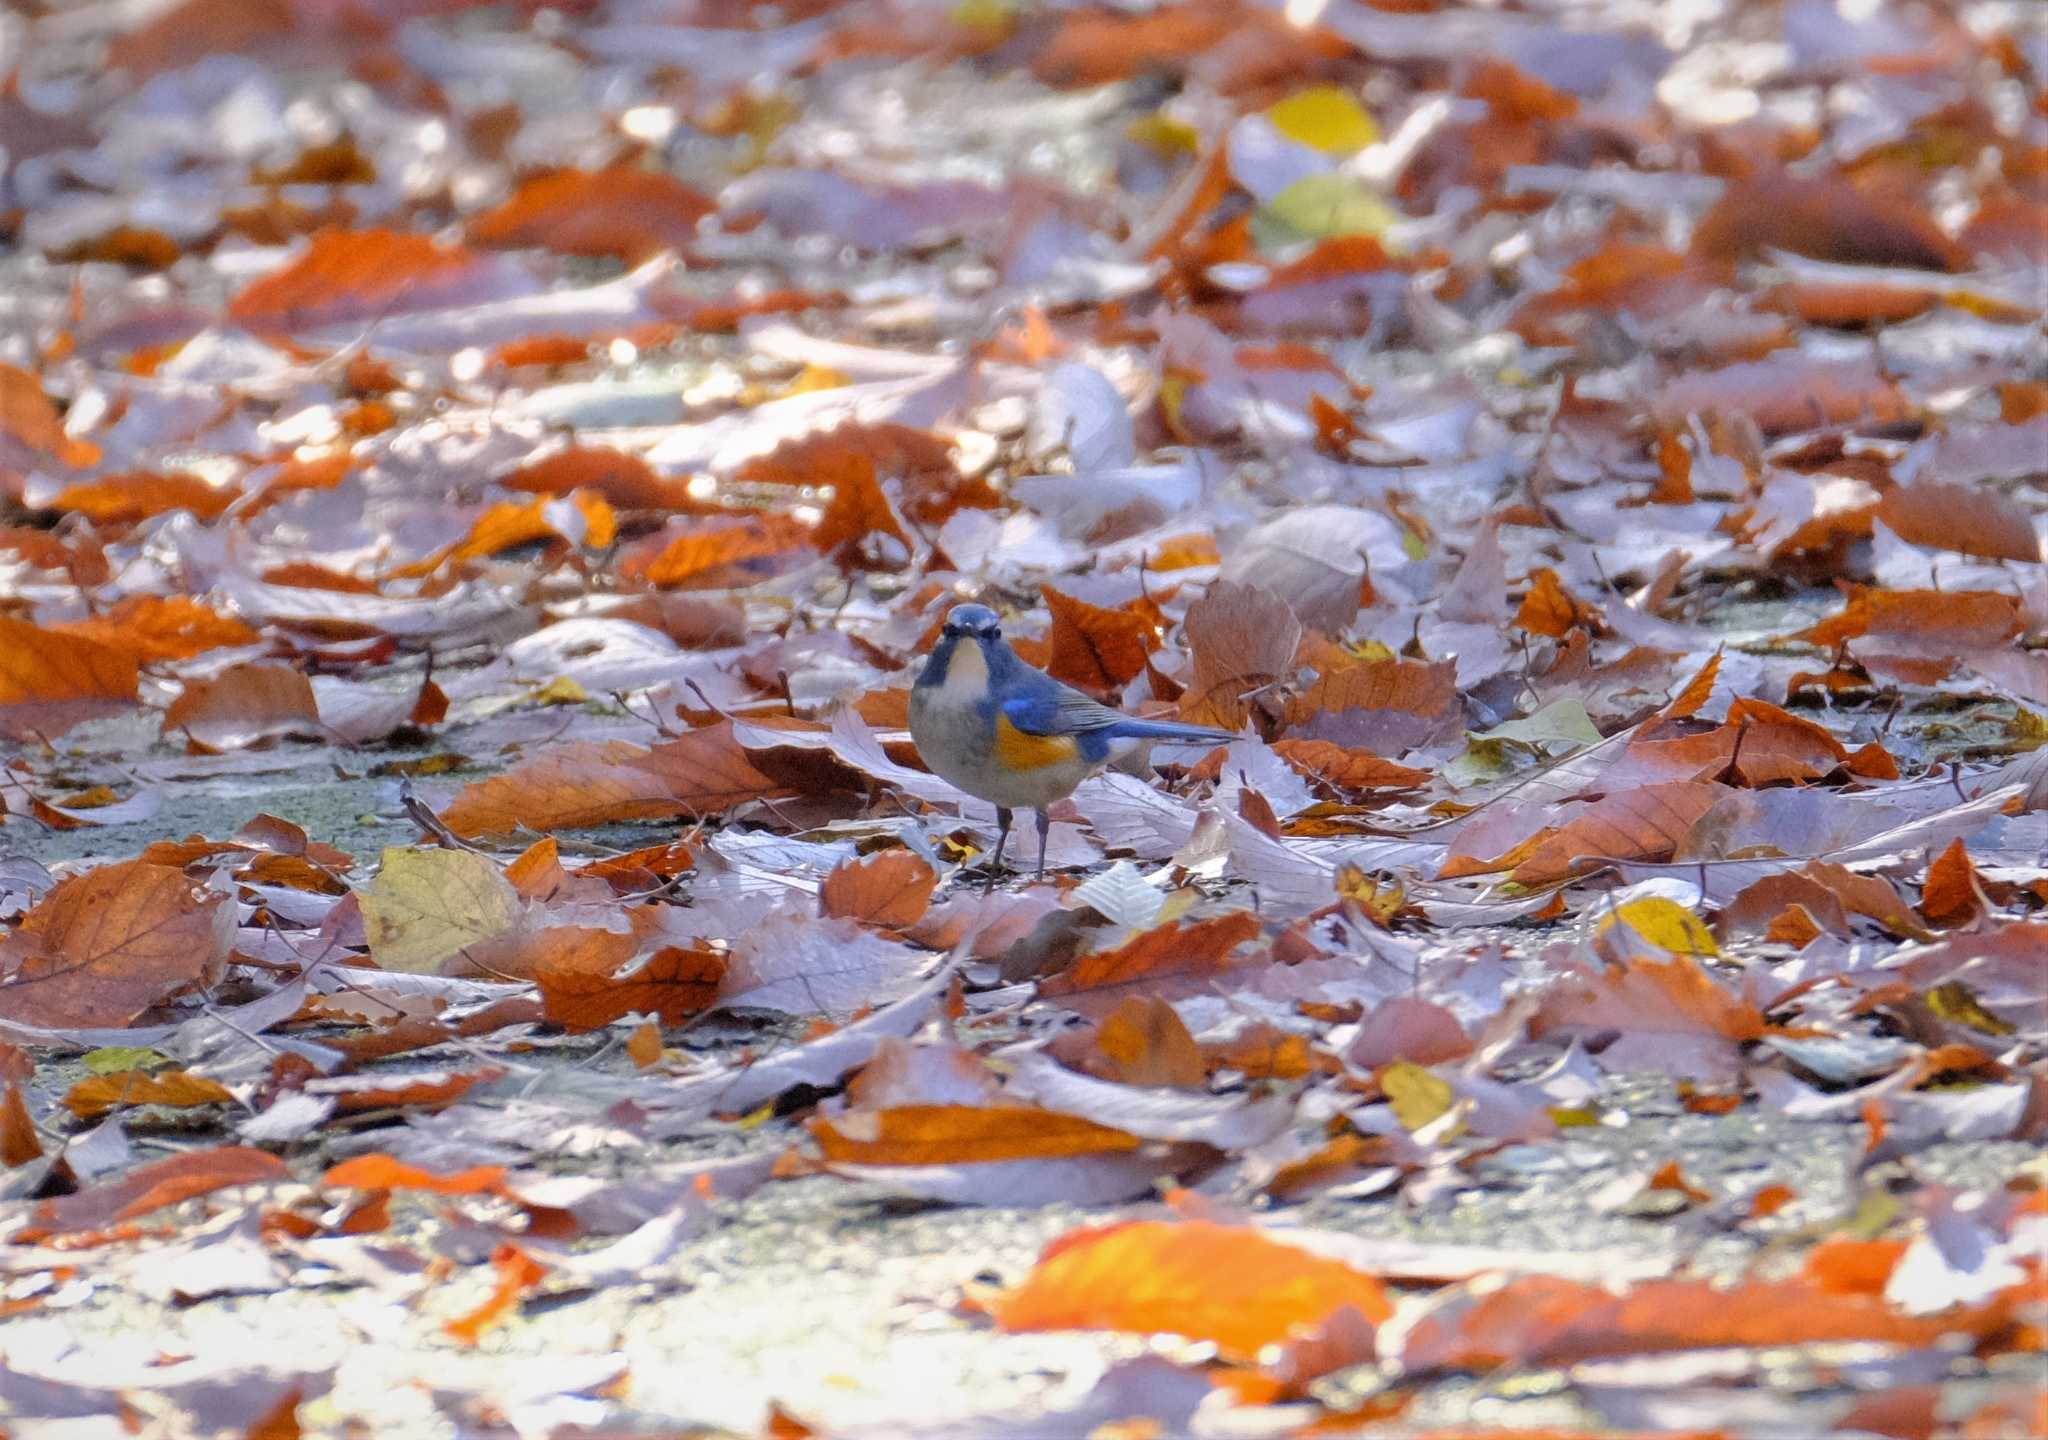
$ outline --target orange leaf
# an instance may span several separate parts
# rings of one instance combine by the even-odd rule
[[[1956,838],[1930,867],[1921,898],[1920,911],[1931,924],[1945,928],[1966,924],[1982,915],[1987,907],[1979,878],[1961,838]]]
[[[541,989],[544,1017],[572,1031],[596,1030],[632,1012],[657,1016],[666,1024],[677,1024],[712,1007],[728,965],[726,954],[709,948],[662,947],[636,970],[624,976],[614,974],[624,955],[577,951],[549,957],[536,967],[535,978]]]
[[[1107,609],[1070,597],[1048,586],[1041,590],[1052,617],[1051,654],[1047,669],[1055,678],[1105,697],[1118,691],[1144,670],[1154,633],[1153,624],[1129,609]]]
[[[49,892],[0,946],[0,972],[13,975],[0,989],[0,1017],[38,1026],[125,1026],[147,1009],[205,980],[226,954],[227,936],[222,920],[234,915],[225,895],[203,891],[177,869],[130,860],[66,879]]]
[[[1143,1143],[1134,1135],[1077,1116],[1026,1106],[907,1105],[814,1119],[810,1130],[828,1162],[871,1165],[937,1165],[1054,1158],[1133,1151]]]
[[[387,1154],[373,1153],[352,1158],[330,1167],[320,1179],[320,1185],[365,1189],[419,1189],[450,1196],[501,1192],[507,1171],[501,1166],[479,1166],[449,1175],[439,1175],[397,1160]]]
[[[1448,1367],[1476,1371],[1511,1365],[1565,1365],[1602,1356],[1864,1340],[1914,1347],[1932,1344],[1949,1333],[1985,1334],[2006,1322],[2005,1306],[1997,1304],[1932,1316],[1906,1316],[1872,1295],[1836,1294],[1802,1282],[1752,1282],[1731,1288],[1696,1280],[1653,1281],[1619,1294],[1603,1286],[1545,1276],[1524,1276],[1484,1293],[1472,1293],[1423,1319],[1409,1335],[1400,1359],[1410,1368]]]
[[[328,229],[316,234],[304,254],[282,269],[253,281],[230,302],[228,314],[232,322],[259,333],[276,333],[379,318],[387,314],[478,301],[495,271],[496,262],[454,246],[441,245],[425,235],[382,229],[357,231]]]
[[[139,677],[135,656],[89,640],[48,630],[0,615],[0,738],[20,740],[40,733],[55,736],[86,719],[130,708],[136,702]]]
[[[0,361],[0,492],[7,489],[6,482],[22,472],[50,464],[71,468],[95,464],[100,454],[95,446],[68,437],[56,407],[33,374],[17,366]]]
[[[1234,965],[1234,951],[1261,932],[1257,916],[1240,910],[1200,921],[1171,923],[1137,935],[1120,947],[1083,956],[1067,971],[1040,984],[1040,995],[1084,1014],[1096,1015],[1110,1012],[1135,987],[1143,986],[1147,993],[1163,996],[1204,992]]]
[[[1050,1244],[1029,1276],[993,1303],[991,1315],[1004,1330],[1099,1329],[1178,1334],[1213,1342],[1233,1356],[1250,1359],[1267,1346],[1318,1325],[1349,1306],[1375,1325],[1391,1317],[1392,1305],[1376,1278],[1251,1227],[1202,1220],[1162,1221],[1143,1220],[1075,1230]]]
[[[1532,573],[1532,584],[1514,620],[1515,624],[1531,633],[1558,639],[1574,628],[1593,628],[1594,613],[1567,592],[1554,569],[1542,566]]]
[[[632,265],[661,251],[685,247],[694,239],[699,221],[716,208],[711,200],[667,172],[617,164],[601,171],[563,170],[524,182],[506,202],[469,223],[468,238],[473,244],[490,248],[539,247],[574,256],[612,256]]]
[[[48,502],[47,508],[82,515],[102,525],[126,525],[171,511],[184,509],[205,522],[219,518],[240,495],[235,491],[219,488],[194,475],[132,472],[102,476],[67,486]]]
[[[1669,860],[1700,819],[1728,790],[1713,783],[1683,781],[1641,786],[1606,796],[1579,811],[1516,865],[1509,878],[1525,886],[1539,886],[1567,878],[1581,861],[1635,860],[1658,861]]]
[[[149,1104],[183,1108],[218,1103],[233,1103],[234,1095],[218,1082],[180,1070],[153,1073],[131,1070],[87,1077],[74,1086],[63,1102],[80,1120],[92,1120],[117,1106]]]
[[[498,1276],[491,1296],[472,1312],[443,1324],[445,1332],[464,1344],[475,1345],[480,1341],[483,1332],[501,1322],[524,1294],[538,1284],[551,1268],[535,1260],[517,1246],[507,1243],[498,1246],[491,1257]]]
[[[142,663],[186,659],[212,649],[250,644],[259,639],[256,631],[239,620],[224,615],[186,596],[164,597],[138,595],[126,597],[107,610],[88,619],[50,625],[51,632],[73,635],[116,650],[131,650]]]
[[[656,556],[625,568],[651,584],[664,587],[713,588],[732,583],[750,583],[778,571],[784,559],[809,546],[813,531],[791,516],[771,515],[752,516],[727,524],[693,528],[676,535]]]
[[[937,873],[920,857],[910,851],[898,849],[847,862],[835,868],[825,879],[820,890],[821,913],[828,917],[842,917],[885,928],[902,930],[916,924],[925,914],[937,884]]]
[[[687,481],[657,474],[644,459],[619,451],[597,446],[573,446],[532,462],[496,480],[502,488],[520,492],[562,495],[584,490],[599,495],[615,508],[689,511],[712,508],[690,498]]]

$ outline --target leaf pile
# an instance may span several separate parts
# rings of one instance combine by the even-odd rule
[[[1587,1426],[1718,1434],[1738,1390],[1747,1433],[2023,1434],[2048,1422],[2016,1384],[2046,1334],[2039,1165],[1970,1189],[1916,1170],[1941,1145],[2038,1144],[2048,1129],[2048,408],[2042,46],[2011,11],[1730,2],[1678,19],[1647,6],[1403,4],[495,5],[179,0],[148,15],[29,6],[0,95],[0,1107],[0,1314],[59,1324],[80,1279],[161,1305],[317,1283],[369,1289],[466,1349],[588,1291],[678,1284],[688,1257],[777,1185],[968,1206],[1121,1208],[1054,1241],[1028,1274],[926,1303],[936,1324],[1183,1336],[1055,1415],[983,1417],[989,1433],[1178,1433],[1200,1407],[1264,1407],[1304,1430],[1392,1422],[1451,1375],[1560,1371]],[[992,604],[1025,658],[1110,703],[1240,737],[1090,779],[1053,814],[1047,880],[981,888],[995,816],[925,770],[907,734],[908,687],[949,606]],[[1770,1174],[1735,1183],[1668,1146],[1596,1206],[1742,1257],[1732,1272],[1372,1234],[1579,1164],[1590,1135],[1666,1112],[1845,1132],[1850,1216]],[[211,1431],[290,1434],[337,1377],[267,1357],[244,1374],[36,1347],[5,1353],[13,1419],[175,1412]],[[192,834],[181,786],[256,781],[297,755],[360,782],[405,843],[355,855],[255,802],[234,834]],[[618,1403],[618,1364],[512,1399],[436,1378],[430,1404],[480,1434]],[[147,841],[46,868],[37,836],[141,828]]]

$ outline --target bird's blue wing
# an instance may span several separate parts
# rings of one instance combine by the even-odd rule
[[[1079,735],[1106,730],[1122,724],[1129,718],[1069,687],[1047,679],[1041,685],[1021,685],[1001,703],[1001,711],[1018,731],[1040,736]]]

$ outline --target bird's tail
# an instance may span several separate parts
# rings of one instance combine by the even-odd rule
[[[1210,745],[1228,744],[1240,738],[1231,732],[1212,727],[1126,718],[1110,729],[1110,738],[1173,743]]]

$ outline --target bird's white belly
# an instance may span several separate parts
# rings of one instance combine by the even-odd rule
[[[996,754],[994,726],[979,713],[978,702],[985,690],[977,690],[973,700],[947,694],[943,683],[911,694],[910,729],[923,761],[937,775],[974,797],[1003,808],[1044,808],[1067,796],[1096,767],[1076,754],[1071,760],[1027,768],[1002,766]]]

